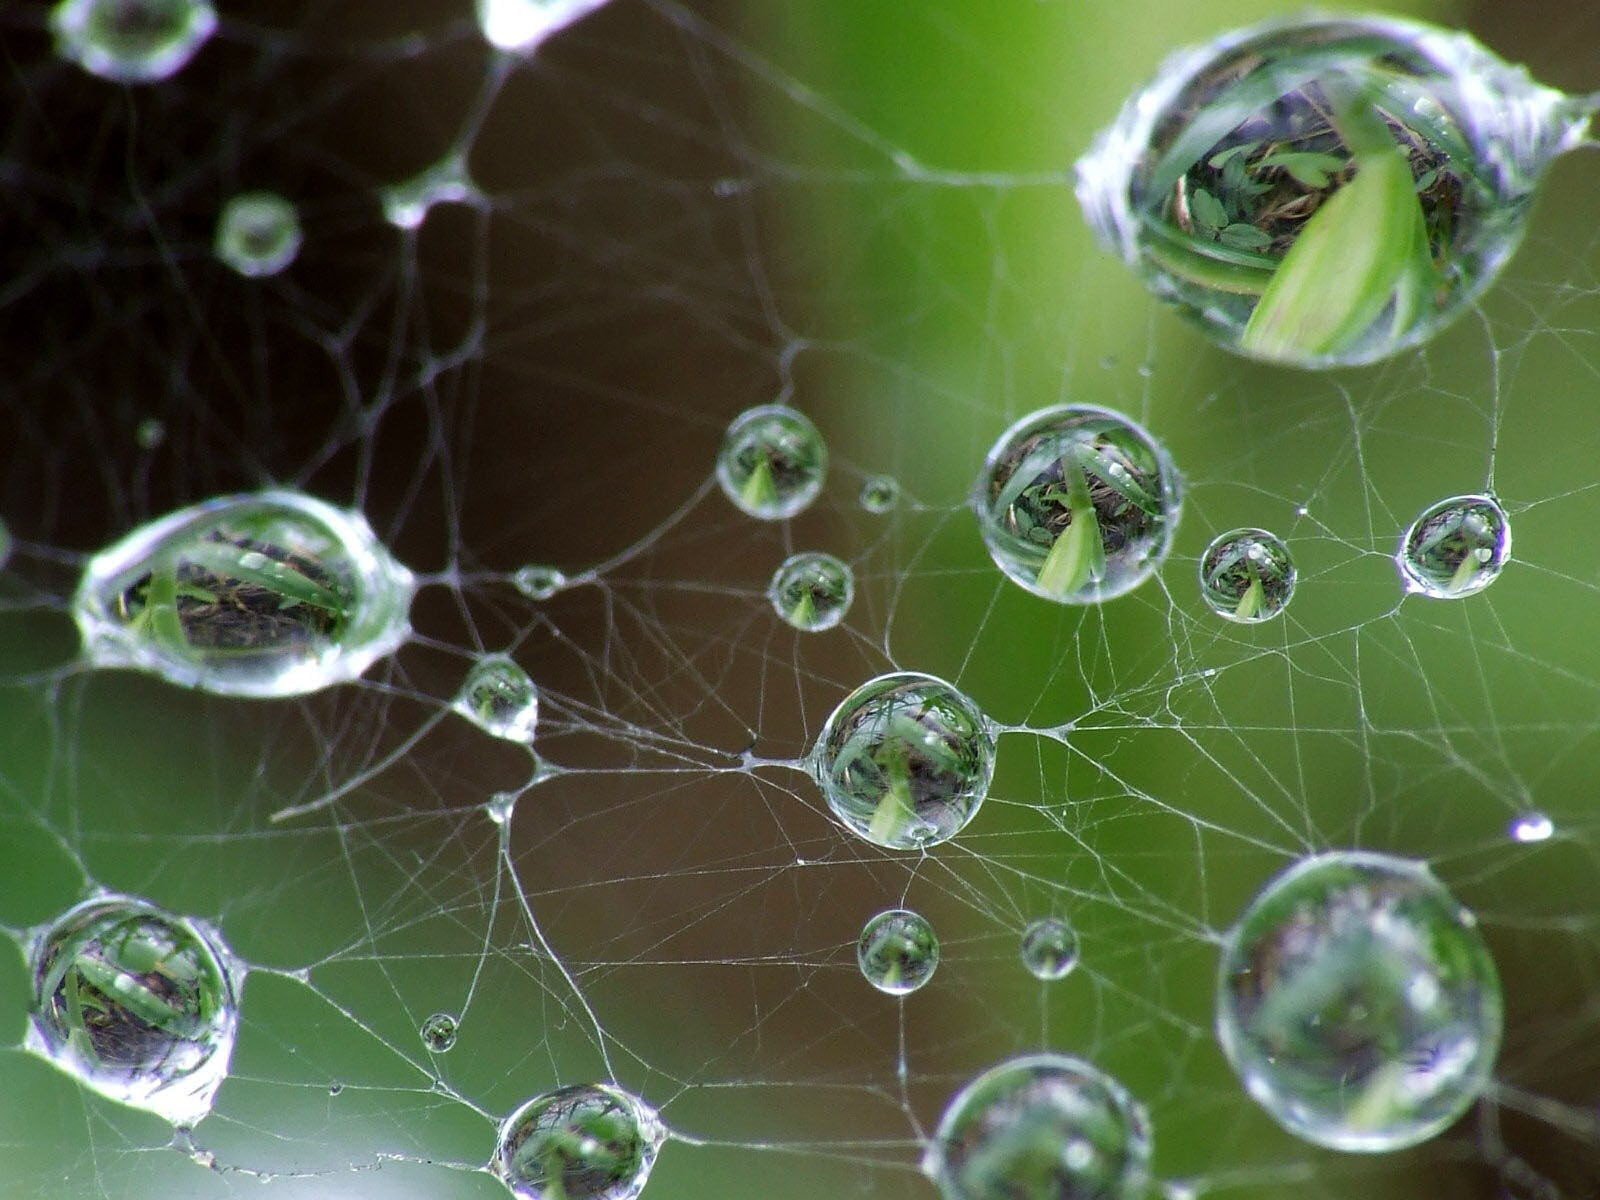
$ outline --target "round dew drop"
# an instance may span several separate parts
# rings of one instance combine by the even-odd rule
[[[1498,501],[1488,495],[1469,495],[1446,499],[1425,510],[1403,535],[1396,559],[1406,591],[1436,599],[1456,599],[1471,595],[1489,586],[1499,575],[1510,555],[1511,535],[1508,517]]]
[[[1344,1151],[1387,1152],[1415,1145],[1443,1131],[1471,1106],[1490,1080],[1502,1035],[1502,999],[1497,971],[1472,914],[1455,901],[1424,864],[1373,853],[1339,852],[1305,860],[1272,880],[1246,911],[1225,941],[1217,994],[1217,1034],[1225,1054],[1250,1095],[1282,1126],[1310,1143]]]
[[[495,654],[479,658],[471,667],[452,706],[455,711],[494,736],[516,742],[532,742],[535,733],[538,714],[538,690],[524,670],[507,655]]]
[[[522,53],[532,53],[548,38],[603,6],[608,0],[477,0],[477,18],[483,37],[497,49]]]
[[[1148,1184],[1151,1141],[1146,1113],[1118,1082],[1087,1063],[1059,1054],[1039,1054],[1006,1061],[977,1077],[950,1100],[922,1165],[945,1200],[1143,1200]]]
[[[867,478],[863,484],[859,499],[862,508],[871,514],[882,515],[892,510],[898,502],[900,491],[899,482],[891,476],[883,475],[876,475]]]
[[[1118,414],[1098,407],[1066,405],[1027,415],[1006,431],[990,451],[972,497],[983,539],[994,562],[1009,578],[1036,595],[1068,604],[1094,603],[1121,596],[1153,576],[1167,555],[1181,511],[1179,476],[1164,448],[1141,426]]]
[[[790,407],[774,404],[755,407],[736,417],[727,431],[717,459],[716,477],[727,498],[748,515],[767,521],[792,517],[810,505],[821,491],[827,471],[827,450],[819,432],[808,418]]]
[[[850,566],[833,555],[819,552],[807,552],[791,556],[779,568],[769,585],[768,596],[777,614],[794,628],[806,632],[818,632],[833,628],[842,622],[854,598],[854,577]]]
[[[1238,623],[1253,624],[1267,621],[1283,612],[1292,598],[1297,580],[1297,573],[1287,545],[1274,534],[1261,529],[1245,528],[1225,533],[1214,539],[1203,555],[1200,564],[1200,584],[1202,597],[1209,608],[1219,616]]]
[[[1254,26],[1172,56],[1153,83],[1133,98],[1078,165],[1078,195],[1088,220],[1103,243],[1133,266],[1153,294],[1173,304],[1221,346],[1260,359],[1307,368],[1370,363],[1426,341],[1466,310],[1493,280],[1520,241],[1533,191],[1553,157],[1581,142],[1592,106],[1537,84],[1463,34],[1389,17],[1313,17]]]
[[[415,585],[411,573],[393,559],[361,515],[292,491],[270,491],[217,498],[173,513],[140,527],[89,560],[72,604],[90,665],[140,669],[177,683],[222,695],[275,697],[303,695],[359,677],[372,663],[396,650],[409,636],[408,612]]]
[[[166,79],[182,69],[217,29],[218,17],[211,0],[60,0],[51,11],[50,23],[59,56],[104,79],[127,84],[147,83]]]
[[[828,717],[812,755],[811,766],[832,812],[848,830],[873,844],[895,850],[927,848],[952,838],[972,820],[985,798],[994,772],[996,741],[992,725],[971,700],[952,685],[929,674],[898,672],[873,678],[848,695]]]
[[[125,896],[102,896],[76,906],[33,935],[28,956],[33,989],[25,1047],[106,1097],[157,1114],[177,1126],[190,1127],[206,1115],[227,1072],[238,1021],[238,989],[244,977],[217,934],[201,922],[174,916],[142,900]]]
[[[863,976],[874,988],[888,995],[903,996],[918,990],[932,978],[940,960],[940,946],[933,927],[925,918],[910,910],[896,909],[879,913],[865,924],[857,944],[857,962]]]
[[[629,1093],[606,1084],[566,1087],[531,1099],[503,1122],[491,1170],[519,1200],[634,1200],[643,1192],[667,1131],[655,1112]]]
[[[432,1054],[443,1054],[454,1048],[458,1037],[459,1021],[455,1015],[444,1012],[437,1012],[426,1018],[420,1028],[420,1035],[425,1048]]]
[[[560,569],[545,565],[531,564],[518,569],[513,578],[514,585],[525,596],[538,602],[549,599],[565,588],[568,583],[567,577]]]
[[[223,208],[216,230],[214,252],[217,258],[239,274],[251,278],[267,277],[285,270],[296,258],[303,240],[298,214],[293,204],[282,197],[268,192],[251,192],[232,197]]]
[[[1074,970],[1080,958],[1080,943],[1076,930],[1067,922],[1059,918],[1046,917],[1033,921],[1025,930],[1021,940],[1020,953],[1023,964],[1030,974],[1042,981],[1056,981],[1064,978]]]

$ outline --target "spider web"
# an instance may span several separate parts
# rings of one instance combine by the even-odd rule
[[[178,77],[138,90],[103,84],[51,56],[42,4],[0,13],[6,61],[0,511],[16,542],[0,587],[0,920],[16,939],[100,885],[213,921],[250,969],[233,1067],[212,1115],[189,1136],[91,1095],[21,1050],[4,1056],[0,1135],[8,1194],[68,1197],[491,1197],[504,1192],[484,1171],[501,1117],[552,1086],[614,1080],[658,1108],[671,1130],[648,1196],[931,1195],[915,1164],[948,1095],[994,1061],[1045,1046],[1091,1059],[1149,1106],[1165,1196],[1600,1196],[1593,756],[1600,738],[1600,525],[1594,522],[1599,298],[1589,161],[1562,161],[1547,184],[1527,245],[1482,309],[1420,354],[1364,371],[1319,376],[1254,367],[1210,349],[1088,243],[1064,166],[1170,47],[1261,16],[1269,4],[1093,13],[1067,3],[752,4],[617,0],[526,58],[492,53],[463,2],[378,6],[225,4],[220,34]],[[1480,917],[1507,986],[1507,1041],[1490,1095],[1451,1133],[1404,1155],[1358,1159],[1314,1150],[1279,1131],[1239,1089],[1210,1034],[1217,941],[1268,877],[1307,852],[1357,846],[1423,858]],[[86,556],[142,521],[205,497],[272,484],[358,508],[422,582],[409,644],[358,682],[298,701],[230,702],[79,664],[66,602]],[[964,500],[989,443],[1018,415],[1070,399],[1135,415],[1170,447],[1187,485],[1176,549],[1159,578],[1103,609],[1064,609],[1024,595],[989,565]],[[925,856],[881,853],[836,826],[800,762],[832,706],[861,680],[900,667],[952,679],[1004,726],[991,798],[962,836]],[[752,522],[717,493],[710,470],[723,427],[741,409],[778,398],[817,420],[833,460],[823,500],[792,523]],[[1516,530],[1512,564],[1489,592],[1456,605],[1401,598],[1391,559],[1401,529],[1429,502],[1494,487]],[[1284,618],[1252,629],[1219,622],[1199,601],[1195,564],[1212,534],[1247,524],[1287,538],[1302,582]],[[265,187],[296,201],[308,236],[295,267],[270,281],[236,278],[210,256],[214,216],[229,195]],[[449,711],[474,655],[510,652],[541,688],[537,757],[488,738]],[[933,983],[901,1001],[871,991],[853,961],[862,922],[901,903],[932,919],[945,951]],[[856,604],[839,630],[799,635],[773,615],[764,588],[785,554],[828,549],[856,570]],[[1485,40],[1556,84],[1600,24],[1577,7],[1538,31],[1485,23]],[[1085,948],[1072,977],[1043,986],[1017,960],[1022,928],[1047,913],[1070,918]],[[573,584],[540,602],[512,586],[522,564],[557,564]],[[20,1047],[27,988],[21,953],[3,969],[9,1040]],[[462,1018],[458,1046],[430,1056],[417,1029],[436,1010]],[[876,516],[856,503],[863,480],[884,472],[901,483],[896,508]],[[403,195],[437,199],[414,229],[385,221],[383,196]]]

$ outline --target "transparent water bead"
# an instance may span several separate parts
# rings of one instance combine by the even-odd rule
[[[457,1017],[451,1013],[437,1012],[426,1018],[420,1028],[421,1039],[426,1049],[432,1054],[443,1054],[453,1049],[456,1043],[459,1029],[459,1022]]]
[[[865,924],[857,944],[857,962],[863,977],[881,993],[898,996],[909,995],[930,981],[941,959],[939,941],[931,924],[919,914],[904,908],[880,912]]]
[[[223,695],[271,697],[302,695],[359,677],[372,663],[396,650],[409,636],[408,612],[415,585],[411,573],[393,559],[361,515],[292,491],[268,491],[222,497],[179,510],[140,527],[89,560],[72,605],[88,662],[97,667],[127,667],[155,673],[174,683]]]
[[[538,714],[538,693],[536,685],[522,668],[506,654],[480,656],[471,667],[452,706],[455,711],[494,736],[516,742],[532,742],[536,730]]]
[[[531,564],[517,569],[513,581],[518,590],[530,599],[541,601],[549,599],[565,588],[569,579],[560,569],[545,565]]]
[[[667,1131],[653,1110],[637,1098],[613,1086],[598,1084],[562,1088],[530,1100],[503,1122],[491,1170],[519,1200],[635,1200],[644,1189]]]
[[[1077,932],[1067,921],[1054,917],[1047,917],[1034,920],[1024,931],[1020,947],[1021,960],[1028,972],[1041,981],[1056,981],[1064,978],[1074,970],[1079,960],[1080,944]]]
[[[608,0],[477,0],[477,18],[482,35],[492,45],[501,50],[530,53],[551,36],[602,7]]]
[[[1078,195],[1086,216],[1102,242],[1133,266],[1154,294],[1172,303],[1224,348],[1269,361],[1312,368],[1373,362],[1426,341],[1463,312],[1497,275],[1522,236],[1531,196],[1552,158],[1580,142],[1593,107],[1533,82],[1524,69],[1506,64],[1466,35],[1389,17],[1312,17],[1251,27],[1173,56],[1078,164]]]
[[[60,0],[51,11],[50,23],[59,56],[106,80],[132,84],[161,81],[180,71],[215,32],[219,21],[211,0]]]
[[[788,624],[803,632],[818,632],[833,628],[842,622],[854,598],[854,575],[849,565],[833,555],[820,552],[804,552],[790,557],[780,566],[769,585],[768,597],[778,615]]]
[[[1083,1061],[1057,1054],[1037,1054],[1004,1062],[975,1078],[950,1100],[922,1165],[945,1200],[1145,1200],[1152,1141],[1145,1111],[1117,1081]]]
[[[28,954],[33,989],[25,1046],[105,1097],[152,1112],[179,1126],[190,1127],[206,1115],[227,1072],[238,1023],[238,990],[243,977],[219,936],[205,924],[168,913],[145,901],[127,896],[103,896],[79,904],[33,935]]]
[[[792,517],[810,505],[821,491],[827,471],[827,450],[820,434],[808,418],[794,409],[775,404],[755,407],[739,415],[728,428],[718,456],[716,474],[722,490],[735,505],[750,516],[770,521]]]
[[[971,499],[992,561],[1011,579],[1036,595],[1064,603],[1083,604],[1107,601],[1133,589],[1153,575],[1167,556],[1182,506],[1178,474],[1164,448],[1138,424],[1112,411],[1092,406],[1065,405],[1034,412],[1012,425],[991,448]]]
[[[414,230],[420,228],[435,205],[465,203],[476,200],[480,194],[470,175],[466,157],[455,152],[429,167],[413,178],[390,185],[381,191],[381,201],[385,217],[392,226],[404,230]]]
[[[888,475],[875,475],[867,478],[863,483],[859,498],[860,506],[866,511],[875,515],[882,515],[892,510],[899,500],[900,488],[897,480]]]
[[[954,837],[976,814],[986,796],[994,771],[996,740],[991,723],[966,695],[944,680],[919,672],[895,672],[869,680],[847,696],[827,718],[810,763],[832,812],[852,833],[889,850],[927,848]]]
[[[1249,624],[1267,621],[1281,613],[1290,602],[1297,582],[1297,573],[1287,545],[1273,533],[1254,528],[1232,530],[1217,537],[1203,554],[1200,565],[1201,596],[1214,613],[1230,621]]]
[[[223,208],[215,234],[214,251],[218,259],[241,275],[251,278],[267,277],[284,271],[296,258],[303,240],[298,214],[293,204],[281,196],[268,192],[249,192],[232,197]]]
[[[1344,1151],[1386,1152],[1417,1144],[1444,1130],[1468,1109],[1490,1080],[1502,1033],[1502,999],[1496,968],[1475,921],[1421,863],[1373,853],[1339,852],[1304,860],[1270,882],[1227,936],[1218,985],[1217,1032],[1222,1048],[1250,1094],[1280,1125],[1309,1142]]]
[[[1457,599],[1482,591],[1500,575],[1511,549],[1510,521],[1498,501],[1487,495],[1467,495],[1443,500],[1424,511],[1403,535],[1396,559],[1406,591],[1436,599]]]

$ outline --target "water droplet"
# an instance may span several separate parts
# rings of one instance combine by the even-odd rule
[[[1222,534],[1212,541],[1202,557],[1200,565],[1201,596],[1212,611],[1228,620],[1248,624],[1264,622],[1280,614],[1290,602],[1296,585],[1297,573],[1287,545],[1274,534],[1261,529],[1243,528]]]
[[[667,1131],[655,1113],[637,1098],[613,1086],[598,1084],[562,1088],[530,1100],[503,1122],[492,1170],[519,1200],[635,1200],[644,1189]]]
[[[218,498],[178,511],[141,526],[89,560],[72,607],[89,662],[98,667],[127,667],[155,673],[174,683],[226,695],[276,697],[306,694],[359,677],[372,663],[396,650],[409,635],[408,612],[415,581],[378,541],[363,516],[295,492],[271,491]]]
[[[1043,981],[1053,981],[1063,979],[1074,970],[1079,960],[1080,944],[1076,930],[1066,921],[1055,917],[1046,917],[1032,921],[1023,933],[1020,949],[1022,962],[1030,974]]]
[[[837,706],[822,729],[812,760],[813,769],[833,814],[850,830],[867,841],[891,849],[927,848],[954,837],[975,816],[986,795],[994,770],[996,743],[990,724],[974,703],[954,686],[931,675],[898,671],[874,678],[858,687]]]
[[[495,793],[485,805],[485,811],[493,823],[499,826],[504,826],[512,817],[518,797],[517,793],[508,791]]]
[[[1502,1034],[1501,989],[1495,965],[1471,917],[1421,863],[1372,853],[1338,852],[1305,860],[1269,882],[1226,938],[1218,986],[1217,1031],[1221,1047],[1251,1096],[1287,1130],[1314,1144],[1347,1151],[1384,1152],[1415,1145],[1442,1131],[1464,1113],[1489,1082]]]
[[[1247,28],[1172,57],[1149,88],[1136,95],[1078,165],[1078,196],[1100,240],[1136,269],[1154,294],[1174,304],[1222,346],[1258,358],[1306,367],[1368,363],[1424,342],[1468,308],[1495,277],[1522,235],[1531,195],[1549,161],[1581,140],[1591,106],[1540,86],[1463,34],[1388,17],[1314,17]]]
[[[516,742],[532,742],[536,728],[538,713],[538,694],[536,686],[524,670],[506,654],[481,656],[471,667],[452,706],[455,711],[494,736]]]
[[[1553,822],[1545,813],[1531,812],[1521,816],[1514,821],[1510,830],[1511,835],[1514,840],[1521,843],[1535,843],[1548,840],[1556,832]]]
[[[1425,510],[1403,535],[1396,560],[1407,591],[1436,599],[1459,599],[1483,590],[1498,577],[1509,555],[1512,541],[1508,517],[1499,503],[1490,495],[1468,495],[1446,499]]]
[[[286,269],[296,258],[303,240],[298,214],[293,204],[281,196],[267,192],[251,192],[235,196],[226,203],[219,218],[215,236],[214,251],[218,259],[241,275],[252,278],[272,276]]]
[[[156,449],[165,441],[167,434],[166,426],[159,418],[147,417],[140,421],[134,431],[135,442],[142,449],[147,451]]]
[[[498,49],[531,54],[543,42],[556,33],[603,6],[608,0],[477,0],[478,23],[485,39]]]
[[[237,1028],[240,972],[219,936],[205,924],[170,914],[147,902],[128,896],[104,895],[78,905],[33,935],[28,957],[34,986],[25,1046],[104,1096],[154,1113],[179,1126],[191,1126],[205,1116],[227,1071]]]
[[[857,961],[862,975],[874,988],[888,995],[903,996],[918,990],[932,978],[940,960],[940,946],[933,927],[925,918],[910,910],[895,909],[879,913],[865,924],[857,944]]]
[[[381,199],[386,219],[397,228],[409,230],[420,228],[434,205],[446,203],[463,203],[476,199],[479,193],[470,176],[464,155],[452,154],[411,179],[388,186],[381,191]]]
[[[420,1035],[425,1048],[432,1054],[443,1054],[455,1047],[460,1023],[455,1015],[445,1012],[437,1012],[426,1018],[420,1028]]]
[[[1181,508],[1178,475],[1163,447],[1137,424],[1116,413],[1096,407],[1066,405],[1035,412],[1009,427],[990,451],[973,495],[981,532],[992,559],[1008,577],[1036,595],[1069,604],[1095,603],[1122,595],[1154,575],[1167,555]]]
[[[899,483],[895,478],[885,475],[869,476],[864,482],[859,499],[862,508],[873,515],[882,515],[892,510],[898,502],[900,491]]]
[[[344,1084],[339,1081],[334,1081],[329,1086],[328,1091],[329,1097],[338,1097],[344,1089]]]
[[[1136,1200],[1147,1193],[1151,1141],[1146,1113],[1118,1082],[1087,1063],[1057,1053],[1020,1057],[997,1065],[970,1082],[950,1100],[922,1165],[945,1200],[1014,1200],[1019,1197],[1059,1200]]]
[[[827,468],[827,449],[812,421],[794,409],[775,404],[751,408],[736,418],[727,431],[717,461],[717,480],[728,498],[745,513],[761,519],[776,520],[794,516],[812,503],[822,488]]]
[[[559,569],[551,566],[534,564],[520,567],[514,575],[514,584],[521,593],[531,599],[541,601],[551,598],[568,585],[567,576]]]
[[[833,555],[819,552],[806,552],[791,556],[779,568],[769,585],[768,596],[778,616],[795,628],[809,633],[835,628],[844,618],[854,598],[854,577],[850,566]]]
[[[210,0],[60,0],[51,11],[50,23],[59,56],[102,78],[128,84],[146,83],[166,79],[183,68],[217,29],[217,14]]]

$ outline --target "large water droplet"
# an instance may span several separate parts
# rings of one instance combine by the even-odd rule
[[[99,667],[128,667],[157,674],[175,683],[225,695],[268,697],[300,695],[354,679],[406,641],[414,580],[377,540],[363,516],[296,492],[271,491],[218,498],[177,511],[140,527],[89,560],[72,607],[90,664]]]
[[[478,23],[485,39],[498,49],[530,54],[545,40],[603,6],[608,0],[477,0]]]
[[[833,813],[849,830],[868,841],[890,849],[927,848],[953,837],[975,816],[985,797],[994,771],[996,743],[990,722],[968,697],[952,685],[929,674],[898,672],[876,677],[856,689],[839,704],[825,723],[812,757],[812,768]]]
[[[820,433],[808,418],[792,408],[775,404],[749,409],[734,420],[727,431],[717,460],[716,475],[722,490],[734,504],[749,515],[766,520],[776,520],[794,516],[812,503],[821,491],[827,471],[827,450]]]
[[[857,943],[857,962],[863,976],[875,989],[890,995],[903,996],[918,990],[932,978],[940,959],[940,946],[932,925],[919,914],[904,908],[880,912],[866,923]]]
[[[1406,590],[1435,599],[1459,599],[1483,590],[1497,578],[1510,555],[1511,539],[1509,519],[1500,504],[1490,495],[1468,495],[1443,500],[1424,511],[1403,535],[1396,559]]]
[[[1347,1151],[1384,1152],[1414,1145],[1442,1131],[1464,1113],[1489,1082],[1503,1032],[1499,975],[1474,919],[1420,863],[1373,853],[1339,852],[1308,859],[1273,879],[1242,916],[1225,943],[1218,988],[1217,1031],[1222,1048],[1250,1094],[1282,1126],[1311,1143]]]
[[[922,1166],[946,1200],[1138,1200],[1145,1195],[1151,1149],[1148,1122],[1143,1109],[1118,1082],[1087,1063],[1063,1055],[1039,1054],[1003,1062],[974,1079],[949,1102]]]
[[[510,741],[531,742],[537,726],[538,694],[536,686],[524,670],[509,656],[497,654],[480,657],[471,667],[453,704],[454,710],[490,734]]]
[[[1371,362],[1427,340],[1467,308],[1497,274],[1520,240],[1532,191],[1552,157],[1579,142],[1591,107],[1539,85],[1467,36],[1395,18],[1313,18],[1254,26],[1174,56],[1147,89],[1135,96],[1078,166],[1078,194],[1099,238],[1136,268],[1154,293],[1173,303],[1222,346],[1259,358],[1310,367]]]
[[[778,615],[791,626],[804,632],[818,632],[837,627],[845,617],[854,598],[854,577],[850,566],[835,556],[820,552],[806,552],[790,556],[779,568],[769,585],[768,597]]]
[[[29,955],[34,989],[25,1046],[104,1096],[150,1111],[180,1126],[193,1125],[209,1112],[216,1092],[226,1076],[238,1020],[237,991],[243,977],[217,933],[198,921],[171,915],[145,901],[125,896],[104,896],[82,903],[33,935]]]
[[[211,0],[60,0],[51,12],[50,23],[59,55],[97,76],[117,82],[135,84],[162,80],[182,69],[217,29],[217,15]]]
[[[1200,582],[1202,597],[1213,612],[1231,621],[1249,624],[1267,621],[1281,613],[1290,602],[1297,582],[1297,573],[1287,545],[1274,534],[1261,529],[1245,528],[1225,533],[1215,538],[1203,555],[1200,564]]]
[[[503,1122],[492,1169],[519,1200],[635,1200],[643,1191],[667,1132],[655,1112],[637,1098],[613,1086],[598,1084],[562,1088],[530,1100]]]
[[[234,196],[222,209],[215,236],[214,252],[221,261],[240,274],[252,278],[268,277],[285,270],[296,258],[302,243],[302,232],[297,212],[293,204],[281,196],[268,192],[252,192]]]

